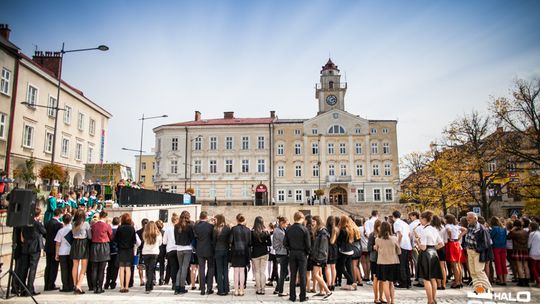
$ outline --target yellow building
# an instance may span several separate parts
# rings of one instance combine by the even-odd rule
[[[60,99],[56,131],[56,145],[53,149],[53,141],[55,130],[55,108],[57,100],[58,74],[62,65],[60,53],[56,52],[38,52],[31,58],[19,52],[11,78],[7,95],[2,93],[2,106],[6,96],[12,97],[14,101],[9,114],[14,124],[9,126],[8,145],[10,145],[8,153],[9,160],[6,165],[9,169],[8,175],[13,178],[13,171],[24,167],[27,159],[31,158],[35,159],[35,170],[36,176],[42,166],[51,162],[53,150],[55,154],[55,162],[68,170],[69,174],[69,181],[72,186],[81,186],[85,170],[85,163],[103,162],[106,154],[106,139],[109,120],[112,116],[109,112],[87,97],[82,92],[62,80],[60,94]],[[2,70],[11,70],[12,58],[1,53],[0,61]],[[9,41],[9,36],[2,35],[2,48],[13,44]],[[6,32],[0,27],[0,33]],[[19,184],[23,181],[15,179]],[[5,112],[1,107],[0,112]],[[37,180],[38,184],[43,181]]]
[[[236,118],[233,112],[225,112],[223,118],[203,119],[200,112],[195,112],[195,120],[160,126],[154,129],[156,136],[156,186],[168,188],[181,192],[193,185],[198,202],[238,203],[251,204],[310,203],[315,201],[315,189],[325,190],[320,203],[335,204],[351,204],[367,202],[394,203],[398,200],[399,181],[396,120],[368,120],[345,111],[345,95],[348,85],[342,82],[338,67],[330,59],[321,71],[320,82],[316,87],[318,115],[310,119],[279,119],[272,110],[269,117],[257,118]]]
[[[139,168],[141,168],[140,179],[145,189],[155,190],[154,180],[155,176],[155,155],[151,154],[142,155],[142,162],[139,161],[139,155],[135,155],[135,178],[139,180]]]

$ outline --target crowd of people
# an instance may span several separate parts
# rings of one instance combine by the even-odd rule
[[[33,286],[42,248],[46,255],[44,291],[57,290],[79,294],[89,291],[97,294],[116,289],[127,294],[133,286],[136,272],[147,293],[151,293],[155,286],[170,285],[176,296],[198,288],[201,295],[210,294],[244,296],[247,284],[246,280],[249,270],[253,273],[256,294],[264,295],[269,286],[273,288],[273,295],[303,302],[308,300],[308,293],[323,300],[331,297],[336,288],[352,292],[365,284],[372,286],[374,303],[395,303],[395,290],[399,288],[424,287],[428,304],[436,303],[438,291],[448,288],[459,288],[471,283],[477,293],[492,290],[492,284],[505,285],[512,281],[525,288],[532,280],[540,288],[540,243],[539,218],[514,217],[507,219],[492,217],[488,221],[472,212],[459,219],[452,215],[441,216],[428,211],[402,216],[398,210],[384,217],[373,210],[369,219],[347,216],[323,218],[296,212],[291,222],[285,217],[271,218],[268,224],[260,215],[249,226],[243,214],[238,214],[234,223],[227,223],[223,215],[210,216],[203,210],[196,221],[188,211],[171,215],[170,223],[154,220],[143,219],[137,231],[129,213],[110,219],[96,193],[83,194],[78,202],[72,192],[64,198],[53,190],[42,222],[40,209],[36,208],[34,226],[17,229],[16,273],[23,279],[32,295],[39,294]],[[24,288],[13,281],[13,292],[25,296]],[[55,284],[60,267],[61,289]],[[82,288],[85,280],[89,289]],[[284,288],[287,280],[290,289]]]

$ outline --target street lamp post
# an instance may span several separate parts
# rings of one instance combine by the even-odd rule
[[[53,109],[55,110],[55,119],[53,135],[52,153],[51,160],[51,164],[54,164],[55,160],[56,140],[57,136],[58,114],[60,110],[65,110],[59,107],[60,103],[61,79],[63,60],[64,54],[68,53],[88,51],[94,50],[107,51],[109,50],[109,47],[105,45],[101,45],[97,47],[93,48],[89,48],[68,50],[64,48],[65,44],[62,42],[62,48],[60,52],[60,57],[58,73],[57,94],[56,101]],[[51,107],[46,107],[49,108]]]
[[[143,113],[141,118],[138,120],[141,120],[141,126],[140,145],[140,149],[138,150],[139,154],[139,161],[138,168],[139,166],[138,175],[138,179],[137,177],[138,182],[140,182],[142,166],[142,155],[143,151],[142,150],[143,143],[143,139],[144,121],[147,120],[152,119],[163,118],[168,117],[168,115],[164,115],[148,117],[145,117]]]

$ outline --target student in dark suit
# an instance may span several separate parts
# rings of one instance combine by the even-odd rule
[[[200,214],[200,221],[193,227],[194,234],[197,241],[196,252],[199,262],[199,284],[201,291],[201,295],[209,294],[213,294],[212,285],[213,287],[214,267],[214,246],[212,241],[214,226],[208,222],[208,216],[207,212],[203,211]],[[207,266],[208,268],[207,274],[205,271]],[[205,293],[205,282],[207,287]]]
[[[58,208],[54,210],[53,217],[45,225],[46,232],[45,241],[45,245],[44,250],[46,254],[46,264],[44,274],[44,290],[47,291],[55,290],[59,289],[55,284],[58,272],[59,265],[59,261],[56,260],[56,247],[55,238],[57,233],[63,226],[59,219],[64,209]]]
[[[21,232],[22,246],[21,254],[22,268],[22,274],[21,281],[26,282],[29,292],[33,295],[37,295],[41,294],[35,291],[34,284],[38,264],[41,252],[43,248],[43,237],[46,233],[44,225],[40,222],[41,208],[37,207],[35,210],[34,222],[32,226],[24,227]]]
[[[300,280],[300,303],[308,300],[306,293],[307,267],[307,257],[311,250],[311,240],[307,228],[303,225],[304,217],[302,212],[299,211],[294,214],[294,224],[288,228],[285,234],[284,245],[288,249],[291,274],[290,275],[290,289],[289,300],[294,302],[296,299],[296,288],[294,283],[296,282],[297,275],[299,275]]]

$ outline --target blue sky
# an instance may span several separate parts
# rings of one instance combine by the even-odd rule
[[[59,50],[63,41],[67,48],[81,48],[107,44],[111,51],[66,54],[63,75],[68,82],[83,90],[87,96],[113,113],[108,136],[108,160],[134,164],[133,154],[121,150],[122,147],[138,148],[140,127],[137,117],[169,114],[169,119],[146,121],[144,148],[148,152],[154,143],[152,128],[162,123],[192,120],[194,110],[200,110],[205,118],[221,117],[223,111],[234,111],[237,117],[265,117],[271,109],[281,118],[310,118],[317,114],[317,103],[314,97],[314,85],[319,79],[319,71],[330,55],[345,76],[349,86],[345,102],[347,111],[369,119],[398,119],[399,155],[426,149],[431,141],[439,137],[444,126],[457,117],[474,109],[484,111],[491,96],[507,95],[514,79],[540,77],[540,1],[213,1],[46,1],[4,0],[1,5],[0,22],[9,24],[12,30],[11,40],[30,56],[37,46],[41,50]]]

